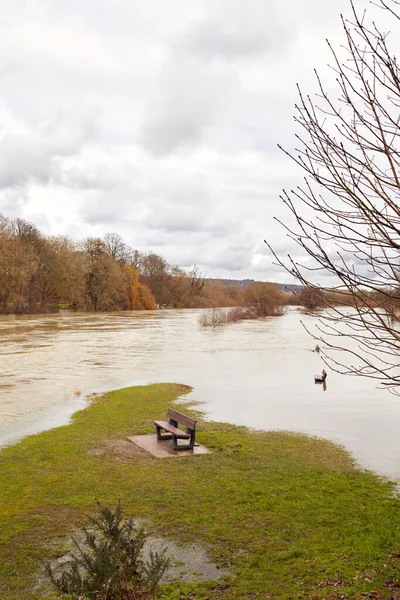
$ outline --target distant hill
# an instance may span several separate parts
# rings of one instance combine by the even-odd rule
[[[234,284],[240,286],[238,287],[247,288],[251,283],[255,283],[253,279],[236,280],[234,279],[227,279],[211,278],[207,278],[207,281],[214,283],[220,282],[224,285],[232,285]]]
[[[237,280],[233,279],[222,279],[208,278],[207,281],[214,282],[220,282],[224,285],[230,285],[235,284],[242,288],[246,288],[256,280],[252,279]],[[282,284],[278,283],[274,285],[277,285],[283,292],[298,292],[302,290],[303,286],[295,284]],[[274,283],[273,281],[268,283]]]
[[[280,283],[277,284],[280,289],[285,292],[299,292],[303,290],[304,288],[303,286],[295,284],[279,284]]]

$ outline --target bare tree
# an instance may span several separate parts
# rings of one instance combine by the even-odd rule
[[[169,306],[170,302],[168,285],[170,278],[170,267],[164,258],[152,252],[150,252],[142,255],[140,266],[141,281],[150,288],[156,299],[158,305],[163,306]]]
[[[343,372],[374,377],[392,389],[400,387],[400,327],[384,309],[388,301],[398,305],[400,294],[400,75],[398,62],[387,44],[396,37],[390,37],[372,21],[368,25],[366,13],[360,14],[350,0],[351,14],[350,20],[341,17],[346,40],[345,47],[337,51],[331,47],[337,94],[331,95],[316,72],[318,91],[313,98],[300,91],[295,119],[301,131],[296,137],[299,145],[295,153],[285,151],[306,173],[304,185],[288,192],[284,190],[282,199],[295,218],[295,225],[284,224],[288,235],[300,248],[299,254],[308,255],[308,260],[302,262],[290,256],[288,261],[274,253],[276,259],[304,285],[311,290],[321,286],[319,279],[322,273],[331,275],[337,283],[335,289],[353,309],[347,309],[330,303],[328,294],[324,304],[331,309],[319,323],[317,336],[326,348],[325,359],[330,366]],[[372,10],[380,9],[382,19],[390,18],[397,31],[400,17],[398,0],[377,0]],[[349,346],[345,336],[350,336],[353,341]]]
[[[115,233],[106,233],[104,236],[104,246],[107,253],[113,260],[118,261],[123,261],[125,253],[125,244],[122,238],[119,234]]]
[[[275,284],[264,282],[254,282],[246,288],[244,295],[244,303],[248,310],[248,318],[260,318],[268,316],[279,316],[283,314],[284,295]]]
[[[140,271],[140,268],[143,254],[139,251],[140,250],[134,249],[128,245],[125,245],[125,249],[123,259],[123,263],[132,265],[134,268]]]
[[[310,310],[314,310],[325,306],[324,291],[319,289],[311,289],[307,287],[295,294],[298,303],[299,303],[307,309]]]
[[[117,264],[108,253],[104,240],[97,238],[88,238],[82,242],[82,248],[87,262],[86,271],[86,306],[87,310],[97,311],[112,310],[118,307],[120,299],[122,284],[122,277],[121,270]]]
[[[20,218],[15,218],[11,223],[12,228],[15,234],[21,239],[25,241],[31,242],[35,242],[42,237],[39,231],[35,225]]]

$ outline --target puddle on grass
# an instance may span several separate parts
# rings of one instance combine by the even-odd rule
[[[193,583],[217,580],[232,573],[227,568],[221,568],[216,564],[211,562],[203,548],[196,544],[184,545],[179,545],[165,538],[149,537],[144,546],[144,559],[149,555],[150,549],[159,553],[166,547],[166,555],[171,557],[172,564],[161,581],[161,583],[170,583],[174,581],[181,581],[187,583]]]
[[[205,550],[200,546],[196,544],[188,544],[180,545],[168,539],[160,537],[150,536],[146,540],[143,549],[143,558],[145,561],[149,558],[150,550],[160,553],[166,548],[166,557],[170,557],[171,565],[167,570],[159,584],[170,584],[175,582],[194,583],[198,583],[210,581],[216,581],[233,573],[225,568],[221,568],[216,564],[210,561]],[[72,537],[67,541],[63,540],[61,543],[70,549],[65,554],[51,562],[51,567],[56,573],[59,567],[70,560],[73,546]],[[51,585],[43,569],[42,569],[37,578],[37,583],[35,587],[35,591],[43,592],[44,590],[51,591]],[[82,539],[82,533],[80,532],[73,536],[79,543]],[[60,540],[54,543],[55,544],[60,544]]]

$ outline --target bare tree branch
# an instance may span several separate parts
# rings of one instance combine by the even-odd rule
[[[282,257],[266,242],[274,256],[276,262],[297,278],[300,283],[311,291],[319,290],[314,280],[320,274],[330,274],[337,283],[332,288],[336,295],[322,294],[327,312],[320,320],[314,337],[324,344],[325,351],[323,357],[328,365],[342,372],[371,377],[394,390],[400,387],[400,292],[400,70],[395,56],[389,49],[390,35],[380,30],[374,22],[368,22],[368,13],[357,13],[353,0],[349,0],[351,18],[341,17],[346,43],[339,53],[328,43],[333,59],[331,69],[335,77],[337,96],[333,99],[316,72],[317,92],[313,97],[304,94],[298,85],[299,100],[295,107],[295,121],[300,130],[296,135],[298,146],[294,153],[281,148],[305,173],[304,185],[290,191],[283,190],[281,199],[294,217],[294,226],[278,220],[284,228],[289,239],[295,241],[303,255],[307,256],[307,263],[303,264],[292,256]],[[400,3],[396,0],[378,0],[373,4],[391,17],[395,28],[400,20]],[[345,344],[350,336],[352,344]]]

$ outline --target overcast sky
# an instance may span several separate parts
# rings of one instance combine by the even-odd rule
[[[8,217],[22,217],[35,223],[45,234],[66,234],[79,238],[117,232],[134,248],[159,253],[171,264],[189,268],[195,264],[210,277],[249,278],[290,282],[290,278],[274,266],[263,240],[268,239],[282,253],[293,249],[272,217],[290,218],[279,199],[280,190],[300,183],[303,176],[276,146],[292,147],[296,130],[293,118],[297,81],[307,93],[315,91],[314,66],[327,81],[333,77],[326,65],[330,60],[325,38],[338,46],[343,40],[339,12],[350,13],[346,0],[0,0],[0,213]]]

